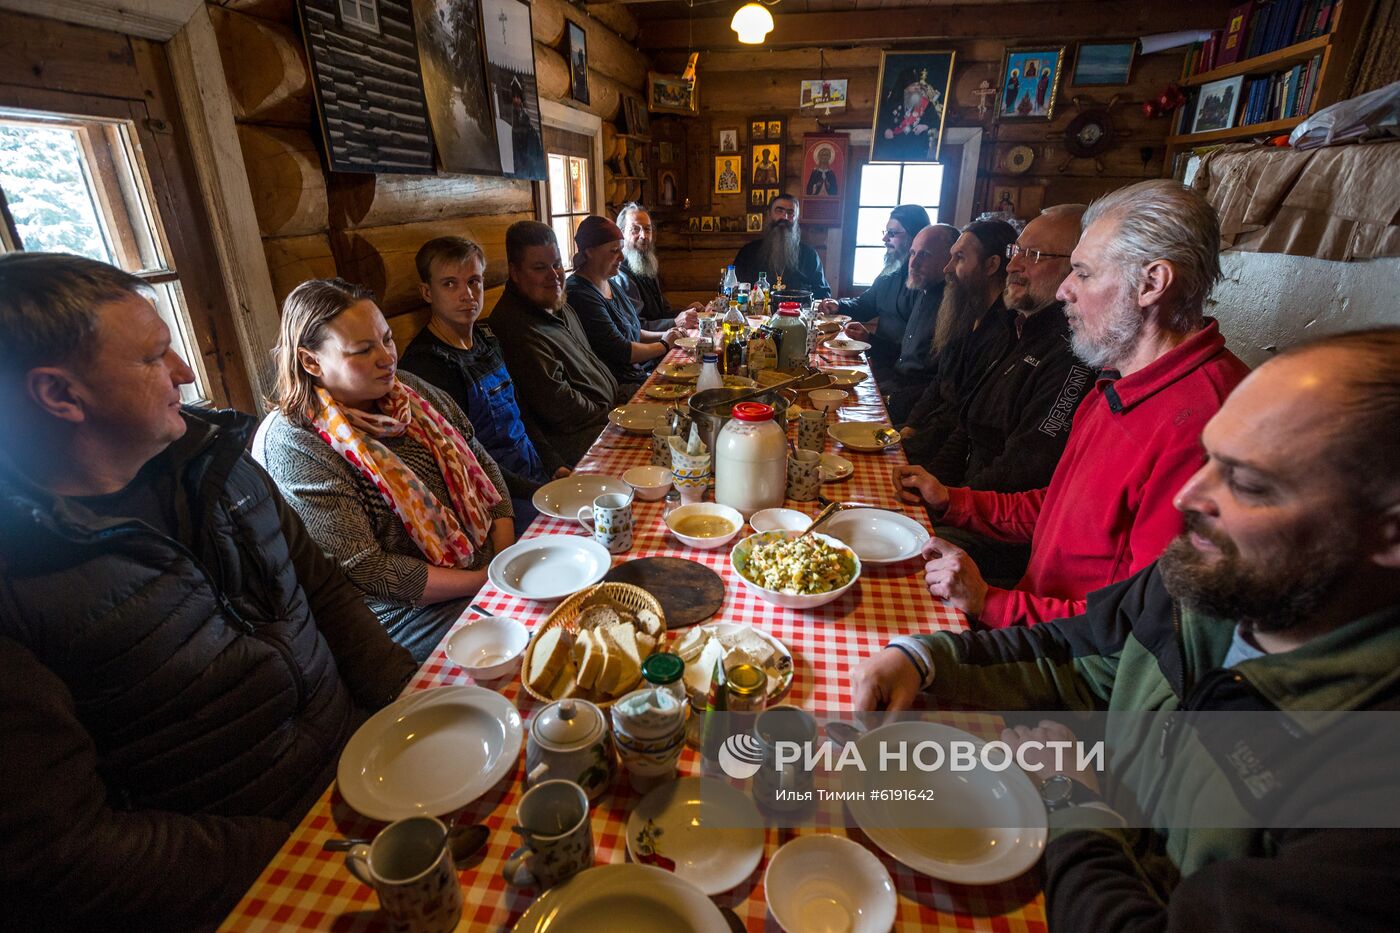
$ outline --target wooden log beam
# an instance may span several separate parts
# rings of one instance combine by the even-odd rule
[[[209,5],[289,25],[293,23],[296,17],[295,10],[295,0],[207,0]]]
[[[534,48],[537,81],[540,97],[566,103],[570,106],[596,114],[605,121],[612,121],[619,112],[623,94],[627,92],[619,82],[590,68],[589,73],[590,102],[585,104],[569,98],[569,71],[567,63],[562,54],[536,40]]]
[[[1212,0],[1179,0],[1173,3],[1142,3],[1137,0],[1103,0],[1096,2],[1061,0],[1054,2],[1011,2],[985,6],[947,5],[912,7],[886,11],[858,10],[816,13],[791,13],[774,10],[775,28],[766,41],[767,47],[844,45],[875,42],[925,42],[929,40],[997,37],[1004,40],[1046,41],[1052,37],[1098,38],[1216,27],[1220,21],[1220,5]],[[686,48],[732,50],[739,46],[726,16],[697,19],[691,21],[683,18],[645,21],[639,36],[638,46],[645,51]]]
[[[342,230],[440,220],[488,214],[522,213],[531,210],[533,205],[532,184],[528,181],[489,176],[446,174],[436,175],[333,173],[328,180],[329,220],[331,227]]]
[[[313,101],[310,71],[302,42],[290,26],[211,6],[210,14],[217,38],[235,118],[240,121],[306,126],[311,122]]]
[[[325,231],[328,226],[326,183],[318,150],[309,132],[290,128],[239,124],[237,128],[260,231],[264,237],[303,235]]]
[[[277,304],[279,308],[286,297],[298,284],[311,279],[332,277],[338,274],[328,235],[324,233],[302,236],[269,238],[262,241]]]
[[[627,7],[621,3],[596,3],[588,6],[587,13],[629,42],[634,42],[640,30],[640,23]]]

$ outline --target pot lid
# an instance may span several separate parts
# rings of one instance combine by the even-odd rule
[[[558,748],[572,748],[590,744],[596,739],[605,725],[601,711],[592,703],[574,698],[569,698],[554,702],[541,709],[535,720],[532,730],[538,740]]]

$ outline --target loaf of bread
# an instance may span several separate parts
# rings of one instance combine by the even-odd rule
[[[526,683],[534,690],[545,695],[550,695],[556,680],[571,660],[571,654],[573,638],[567,630],[560,626],[541,633],[531,655],[529,670],[526,673]]]

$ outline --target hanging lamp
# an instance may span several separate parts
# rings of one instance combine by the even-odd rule
[[[774,20],[768,9],[759,3],[749,2],[739,8],[734,14],[730,26],[737,33],[739,43],[754,45],[763,44],[767,34],[774,29]]]

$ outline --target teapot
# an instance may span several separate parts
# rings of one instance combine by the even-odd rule
[[[545,779],[563,779],[573,781],[582,787],[591,803],[611,785],[616,774],[611,732],[603,713],[595,704],[578,698],[566,698],[546,705],[537,713],[531,725],[526,745],[526,780],[531,786]]]

